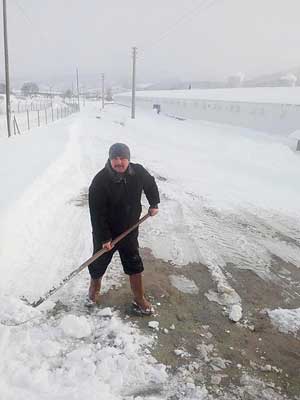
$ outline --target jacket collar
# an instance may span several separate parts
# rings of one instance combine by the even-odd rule
[[[133,168],[131,163],[129,163],[129,165],[127,169],[124,174],[121,174],[113,170],[111,166],[110,160],[108,159],[105,165],[105,170],[107,171],[110,178],[114,183],[120,183],[124,181],[126,182],[126,177],[135,175],[135,172]]]

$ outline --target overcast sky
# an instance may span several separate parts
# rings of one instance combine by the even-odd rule
[[[177,77],[184,80],[225,79],[230,73],[243,72],[248,77],[288,69],[300,65],[300,0],[294,0],[111,0],[8,0],[8,19],[11,75],[13,79],[19,78],[28,80],[41,79],[51,82],[54,77],[73,74],[77,65],[82,75],[98,76],[104,71],[109,79],[129,79],[130,71],[132,46],[138,46],[137,70],[139,82],[148,82]],[[4,78],[3,25],[1,17],[0,44],[1,48],[0,79]]]

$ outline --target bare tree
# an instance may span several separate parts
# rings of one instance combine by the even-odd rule
[[[33,82],[25,82],[22,86],[21,91],[24,96],[33,96],[31,95],[35,94],[39,93],[39,88],[37,84]]]

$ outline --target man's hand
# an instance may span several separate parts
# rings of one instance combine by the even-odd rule
[[[149,208],[149,209],[148,211],[150,216],[152,217],[156,215],[157,213],[158,215],[159,209],[157,208]]]
[[[104,243],[102,246],[102,248],[108,250],[108,251],[113,250],[111,249],[115,246],[112,245],[112,241],[111,241]]]

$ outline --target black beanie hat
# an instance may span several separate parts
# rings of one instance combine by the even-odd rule
[[[111,160],[118,157],[125,158],[129,160],[130,162],[130,151],[129,147],[125,144],[121,143],[116,143],[112,145],[109,150],[109,159]]]

